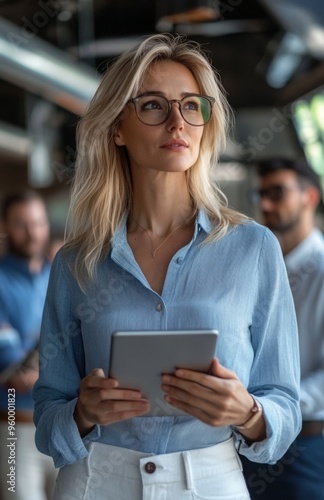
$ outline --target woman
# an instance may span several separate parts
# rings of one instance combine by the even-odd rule
[[[170,35],[154,35],[119,58],[108,70],[78,128],[79,151],[71,202],[72,222],[68,243],[55,259],[44,313],[40,352],[40,377],[35,389],[36,444],[41,451],[52,456],[57,467],[61,467],[55,498],[91,499],[249,499],[236,450],[253,461],[273,462],[283,454],[298,432],[300,425],[298,398],[299,367],[296,326],[293,306],[279,246],[269,231],[227,207],[223,196],[213,182],[213,168],[226,134],[226,127],[230,113],[219,83],[207,59],[196,44]],[[185,329],[219,329],[220,336],[210,376],[188,370],[177,370],[175,374],[163,376],[161,382],[168,403],[186,412],[187,416],[144,417],[150,407],[139,391],[118,389],[118,381],[107,377],[111,334],[117,330],[176,330]]]

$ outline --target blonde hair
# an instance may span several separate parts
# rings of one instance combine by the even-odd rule
[[[124,216],[129,213],[132,205],[132,189],[129,165],[125,148],[116,145],[114,138],[128,100],[136,96],[149,69],[154,62],[168,60],[180,63],[190,69],[199,87],[201,93],[215,98],[211,119],[204,127],[199,157],[196,163],[186,171],[188,188],[195,208],[203,208],[214,224],[214,228],[207,240],[217,239],[225,235],[231,226],[242,223],[245,216],[229,208],[225,197],[218,187],[214,179],[213,168],[226,141],[228,126],[231,120],[231,111],[218,78],[207,57],[202,51],[198,43],[186,40],[184,36],[164,34],[150,36],[131,50],[124,53],[109,67],[77,128],[77,144],[78,152],[75,175],[72,189],[70,210],[71,224],[67,236],[67,248],[76,249],[74,271],[80,284],[94,278],[97,264],[109,251],[111,239],[114,235]]]

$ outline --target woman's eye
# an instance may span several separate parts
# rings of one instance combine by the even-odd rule
[[[194,101],[186,101],[183,107],[186,110],[194,111],[198,111],[199,109],[199,103]]]
[[[143,103],[142,102],[141,109],[144,110],[152,110],[161,109],[161,108],[160,104],[156,101],[151,100]]]

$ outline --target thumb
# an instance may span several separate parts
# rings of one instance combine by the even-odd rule
[[[94,376],[96,376],[100,378],[106,378],[104,373],[103,369],[99,368],[96,368],[92,370],[91,374]]]
[[[217,358],[214,358],[211,367],[211,374],[217,377],[225,379],[238,379],[237,375],[231,370],[230,370],[225,367],[219,362]]]

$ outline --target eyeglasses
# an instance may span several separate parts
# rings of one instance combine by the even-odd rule
[[[146,94],[128,100],[134,104],[137,117],[143,124],[154,126],[159,125],[167,121],[171,113],[173,103],[178,103],[181,115],[186,122],[193,126],[203,126],[210,120],[212,113],[212,107],[215,101],[215,98],[197,94],[189,94],[179,100],[175,99],[169,100],[162,96],[153,94]]]
[[[279,201],[283,200],[287,193],[296,189],[301,189],[297,184],[295,185],[274,185],[268,188],[255,189],[250,192],[252,202],[256,204],[260,202],[263,199],[267,199],[274,203],[281,202]]]

